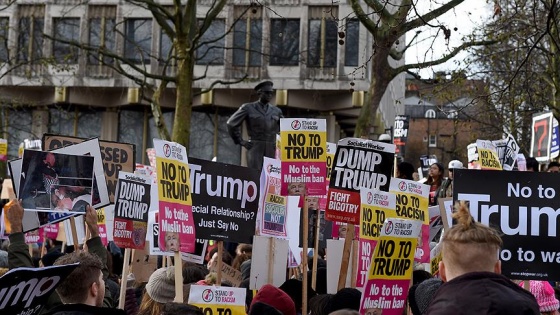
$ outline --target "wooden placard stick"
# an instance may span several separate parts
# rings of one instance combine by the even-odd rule
[[[131,253],[131,249],[129,248],[125,248],[123,263],[123,266],[121,279],[121,283],[118,308],[124,310],[125,301],[127,284],[127,278],[129,271],[129,266]]]
[[[223,241],[217,241],[218,250],[217,263],[217,277],[216,284],[217,286],[221,286],[222,270],[223,246]]]
[[[273,284],[274,266],[275,245],[275,238],[273,237],[269,237],[269,253],[268,258],[269,256],[268,263],[268,268],[267,283],[269,284]]]
[[[316,209],[316,219],[314,223],[315,225],[314,230],[315,228],[314,243],[314,253],[313,257],[312,276],[312,281],[311,285],[314,290],[316,290],[317,271],[318,265],[318,259],[319,253],[318,255],[319,246],[320,224],[320,209]]]
[[[353,260],[352,258],[351,277],[351,286],[352,288],[356,288],[357,277],[358,265],[358,245],[359,241],[357,240],[353,240],[352,245],[352,254]]]
[[[307,196],[305,195],[301,197],[305,198],[304,199],[303,214],[302,213],[303,219],[303,244],[302,267],[302,279],[303,283],[302,288],[302,314],[307,314],[307,298],[308,276],[307,278],[308,270],[308,235],[309,231],[308,204]]]
[[[184,299],[183,298],[183,285],[182,264],[182,260],[180,252],[176,251],[175,253],[174,251],[174,258],[175,264],[174,262],[175,289],[175,293],[176,291],[174,302],[181,303],[183,303]]]
[[[77,232],[76,223],[74,216],[71,216],[70,219],[71,230],[72,234],[72,238],[74,246],[74,251],[77,252],[79,251],[79,244]]]
[[[351,252],[355,229],[354,224],[347,224],[347,232],[346,237],[344,242],[343,253],[341,264],[340,274],[339,275],[337,291],[345,287],[346,283],[347,276]]]

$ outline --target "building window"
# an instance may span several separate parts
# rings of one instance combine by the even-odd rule
[[[225,30],[225,19],[214,19],[211,23],[207,30],[201,36],[197,45],[196,55],[197,57],[196,64],[203,65],[223,65],[224,63]],[[199,26],[203,21],[199,20]]]
[[[43,42],[44,20],[44,6],[24,5],[18,7],[20,11],[18,46],[18,62],[31,63],[38,63],[43,56]]]
[[[164,30],[165,29],[161,28],[160,33],[160,39],[159,60],[158,58],[159,63],[163,65],[164,64],[170,65],[172,64],[170,59],[172,58],[171,51],[172,53],[173,45],[172,40]],[[174,26],[172,22],[167,20],[167,24],[172,28],[174,28]]]
[[[435,135],[430,134],[429,136],[429,140],[428,143],[429,147],[437,147],[437,136]]]
[[[312,67],[336,67],[338,43],[338,33],[337,24],[335,20],[338,16],[338,8],[333,6],[328,7],[309,7],[309,25],[308,48],[308,55],[307,66]]]
[[[9,28],[9,18],[5,17],[0,17],[0,61],[3,62],[7,62],[9,58],[8,44]]]
[[[89,21],[88,25],[89,29],[89,45],[105,51],[114,52],[115,50],[115,36],[116,6],[89,6]],[[88,53],[88,63],[94,65],[98,65],[102,59],[103,64],[113,64],[113,58],[94,53]]]
[[[125,22],[125,58],[131,62],[141,64],[149,64],[151,56],[152,32],[152,19],[127,19]]]
[[[357,67],[359,59],[359,29],[360,23],[358,19],[347,19],[346,22],[345,47],[345,66]]]
[[[262,52],[262,7],[255,7],[256,12],[251,11],[246,7],[235,7],[236,16],[240,17],[236,22],[234,26],[233,45],[233,66],[261,66]]]
[[[300,29],[300,19],[272,19],[271,22],[270,45],[270,65],[291,66],[297,66],[299,62],[299,51]]]
[[[78,60],[78,47],[68,43],[67,42],[79,43],[80,18],[53,18],[53,35],[54,39],[53,44],[53,56],[57,63],[70,64],[76,64]]]
[[[425,112],[425,118],[431,119],[435,119],[436,118],[436,114],[435,110],[431,109],[430,109]]]

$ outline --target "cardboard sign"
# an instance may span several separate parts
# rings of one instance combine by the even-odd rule
[[[282,195],[319,196],[325,195],[326,191],[327,162],[326,143],[326,119],[282,118],[280,120],[281,151]]]
[[[133,172],[135,165],[135,153],[136,149],[134,144],[114,142],[110,141],[99,141],[99,146],[106,182],[108,196],[111,203],[114,203],[116,185],[117,183],[119,171]],[[73,144],[77,144],[85,141],[87,139],[76,137],[48,134],[44,134],[42,144],[43,142],[43,149],[49,151],[65,147]],[[100,183],[99,187],[104,187]]]
[[[412,276],[414,255],[414,248],[416,248],[416,241],[420,231],[421,221],[388,218],[383,226],[381,235],[375,250],[371,265],[368,274],[368,279],[363,292],[360,305],[360,314],[378,314],[382,311],[383,314],[395,315],[401,315],[406,305],[406,299]]]
[[[179,144],[158,139],[153,139],[156,152],[156,166],[159,200],[159,216],[158,221],[160,229],[159,238],[160,250],[189,253],[195,252],[195,222],[193,217],[191,192],[192,188],[189,176],[190,171],[187,156],[187,152],[185,147]]]
[[[362,188],[360,192],[361,202],[361,211],[359,229],[359,258],[356,286],[360,288],[365,285],[367,278],[367,272],[370,265],[373,252],[379,238],[383,224],[386,218],[396,218],[397,214],[395,210],[396,204],[396,194],[384,192],[377,190],[366,189]]]
[[[192,285],[190,289],[188,303],[201,308],[202,312],[207,315],[245,315],[246,313],[245,309],[246,289],[244,288],[239,288],[215,286]]]
[[[94,158],[90,156],[80,156],[30,150],[25,150],[23,155],[21,176],[18,196],[25,210],[29,211],[85,213],[84,201],[91,205],[92,199],[93,175],[93,168]],[[42,224],[47,224],[45,213],[45,221],[41,220],[41,214],[39,219]]]
[[[345,240],[341,239],[338,240],[330,239],[327,242],[328,255],[327,272],[327,294],[336,294],[338,290],[338,283],[341,267],[343,252],[344,244]],[[354,258],[359,258],[354,251],[354,246],[351,247],[348,266],[354,265]],[[345,284],[345,287],[351,287],[352,279],[352,272],[348,272]],[[358,260],[358,264],[360,263]]]
[[[149,243],[149,254],[156,256],[158,255],[163,256],[173,256],[172,252],[163,251],[159,246],[159,224],[156,218],[157,210],[155,211],[150,211],[149,216],[148,224],[147,243]],[[197,264],[203,264],[207,249],[208,241],[206,240],[196,239],[195,248],[194,253],[180,253],[183,261],[191,262]]]
[[[340,140],[338,144],[331,176],[328,194],[326,213],[327,220],[359,224],[360,216],[360,188],[364,187],[368,189],[378,189],[384,191],[388,191],[394,162],[395,145],[355,138],[346,138]]]
[[[396,115],[394,123],[394,129],[393,142],[396,147],[395,154],[405,157],[405,148],[408,136],[409,122],[408,123],[409,116]]]
[[[515,139],[511,134],[507,133],[507,138],[503,139],[492,141],[496,148],[500,162],[502,166],[503,170],[512,171],[517,160],[517,156],[519,152],[520,148]]]
[[[551,143],[552,141],[553,121],[554,117],[552,112],[546,112],[533,115],[532,119],[530,156],[534,157],[537,161],[542,162],[546,162],[550,160]]]
[[[429,263],[430,259],[429,253],[430,253],[429,241],[430,231],[430,218],[428,210],[429,198],[429,194],[430,186],[413,181],[396,178],[392,178],[391,181],[390,191],[396,194],[396,213],[398,218],[416,220],[420,221],[422,224],[415,254],[415,260],[421,263]]]
[[[526,172],[478,171],[459,169],[454,175],[453,200],[470,202],[470,211],[475,221],[497,229],[503,241],[503,246],[500,253],[500,259],[502,263],[502,273],[510,279],[556,281],[560,280],[560,271],[557,266],[560,261],[560,245],[557,241],[558,233],[558,216],[560,212],[560,200],[557,195],[558,191],[558,175],[553,173]]]
[[[118,247],[122,248],[143,249],[145,244],[147,230],[148,214],[151,200],[151,177],[139,175],[121,171],[119,174],[119,180],[117,185],[114,218],[113,240]]]
[[[288,240],[278,239],[273,237],[259,236],[254,236],[253,247],[253,253],[260,253],[252,256],[251,263],[250,289],[255,290],[259,290],[264,284],[271,284],[278,287],[286,281],[286,272],[288,257]],[[270,274],[273,279],[268,279]]]
[[[225,263],[222,263],[222,279],[228,282],[234,287],[239,287],[243,279],[242,273],[229,265]],[[215,261],[214,262],[210,268],[210,272],[218,272],[218,266],[217,268],[218,263],[219,262]]]
[[[259,235],[263,236],[267,235],[285,238],[287,235],[286,223],[288,214],[287,209],[287,198],[280,195],[281,185],[281,179],[280,174],[281,164],[280,160],[263,157],[263,166],[260,179],[260,191],[262,192],[259,197],[259,202],[260,206],[257,215],[257,230],[255,235]]]
[[[193,212],[196,229],[197,237],[212,240],[224,240],[242,243],[251,243],[255,233],[256,219],[259,201],[258,193],[259,171],[239,166],[190,158],[190,179],[192,183]]]
[[[53,266],[38,268],[20,268],[12,269],[0,278],[0,312],[3,314],[18,314],[33,315],[40,314],[44,306],[51,295],[57,287],[79,264],[70,264],[72,265]]]

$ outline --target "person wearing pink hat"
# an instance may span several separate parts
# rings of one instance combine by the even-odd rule
[[[543,315],[560,315],[559,309],[560,307],[560,301],[556,298],[554,289],[548,282],[542,281],[530,280],[530,291],[535,297],[538,303],[540,312]],[[520,284],[520,286],[524,286],[523,280]]]

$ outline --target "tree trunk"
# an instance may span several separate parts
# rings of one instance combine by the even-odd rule
[[[172,136],[172,141],[176,142],[183,145],[188,149],[189,148],[190,134],[193,91],[192,91],[194,64],[194,52],[187,48],[187,44],[186,39],[178,38],[177,41],[178,67],[177,72],[176,101],[174,121]]]
[[[356,126],[354,137],[364,137],[369,138],[370,131],[374,121],[379,105],[386,90],[394,76],[392,73],[392,69],[388,62],[388,50],[375,52],[372,61],[372,70],[370,86],[366,97],[364,105],[361,110]]]

